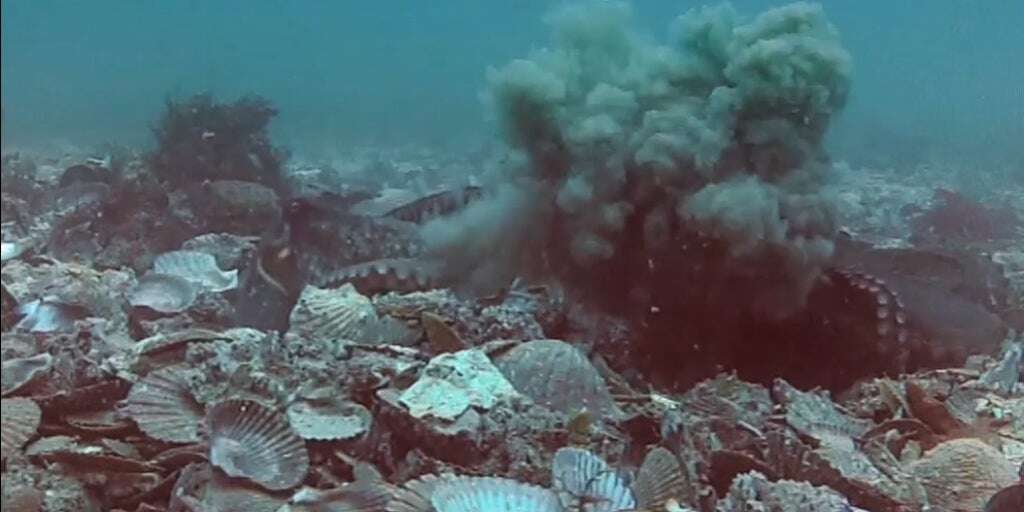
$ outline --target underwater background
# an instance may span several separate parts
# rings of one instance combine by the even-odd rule
[[[2,1],[0,208],[0,502],[4,512],[1016,512],[1024,511],[1024,143],[1024,3],[1017,1],[710,2],[598,0],[554,1]]]
[[[207,91],[226,98],[250,92],[270,98],[282,111],[273,128],[279,141],[300,152],[320,152],[348,144],[409,141],[462,146],[481,142],[491,135],[478,94],[485,88],[484,70],[550,42],[548,27],[540,20],[558,2],[530,0],[507,2],[452,0],[441,2],[311,2],[181,1],[152,3],[33,1],[3,0],[1,93],[3,98],[5,143],[24,145],[60,140],[89,144],[114,140],[131,145],[150,141],[149,128],[167,96]],[[859,2],[827,2],[828,15],[854,58],[854,86],[849,105],[832,130],[831,141],[836,158],[903,161],[947,157],[1010,163],[1020,171],[1024,157],[1024,68],[1018,64],[1024,44],[1024,2],[991,2],[882,0]],[[639,29],[663,39],[667,21],[699,2],[653,0],[642,2],[635,15]],[[743,13],[754,13],[785,2],[741,0],[732,3]]]

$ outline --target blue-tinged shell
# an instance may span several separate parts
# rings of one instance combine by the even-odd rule
[[[627,480],[617,471],[592,452],[582,449],[569,447],[558,450],[555,455],[552,467],[552,476],[554,485],[564,506],[568,508],[597,512],[611,512],[636,508],[636,500]]]
[[[562,508],[556,495],[547,489],[507,479],[483,477],[458,477],[442,482],[435,490],[430,500],[437,512],[561,512]]]

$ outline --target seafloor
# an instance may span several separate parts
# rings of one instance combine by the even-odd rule
[[[268,234],[266,227],[316,202],[282,202],[270,186],[224,180],[173,190],[152,177],[151,161],[127,149],[108,154],[6,152],[3,162],[3,288],[2,381],[3,511],[387,511],[396,512],[614,510],[719,511],[979,511],[994,493],[1017,482],[1024,457],[1024,392],[1021,337],[1024,306],[1024,188],[1009,182],[965,184],[962,170],[933,165],[906,169],[868,169],[836,162],[830,187],[839,205],[843,235],[873,248],[841,274],[879,303],[901,303],[876,315],[905,315],[914,335],[957,338],[942,322],[961,310],[929,316],[928,309],[964,303],[1001,319],[1002,344],[960,347],[908,371],[866,372],[846,385],[787,382],[768,360],[747,382],[726,364],[708,368],[691,382],[670,382],[630,366],[631,325],[544,283],[516,283],[485,297],[446,288],[415,262],[418,221],[462,207],[465,179],[487,165],[484,159],[412,147],[393,149],[367,148],[315,162],[292,157],[286,174],[300,197],[328,199],[331,215],[304,223],[325,246],[296,248],[284,233]],[[891,293],[871,262],[879,254],[929,277],[927,295]],[[966,330],[988,326],[972,317],[953,323]],[[986,272],[949,274],[948,267],[976,269],[981,258]],[[312,269],[297,285],[292,268]],[[950,241],[971,254],[951,256]],[[803,361],[819,370],[830,361]],[[687,360],[666,362],[684,371]],[[845,309],[833,316],[850,323]]]

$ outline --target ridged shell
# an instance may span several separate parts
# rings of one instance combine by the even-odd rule
[[[35,402],[29,399],[21,398],[0,399],[0,415],[2,415],[2,430],[0,430],[0,451],[4,460],[11,455],[22,448],[36,433],[41,420],[41,410]]]
[[[929,502],[937,510],[948,512],[970,512],[982,510],[987,500],[1000,489],[1018,481],[1017,469],[996,449],[977,439],[959,439],[940,444],[910,466],[910,473],[919,480],[927,494]]]
[[[359,404],[352,402],[326,403],[315,403],[304,401],[298,401],[289,406],[287,410],[287,416],[292,427],[299,436],[308,440],[321,440],[325,441],[351,439],[362,435],[368,431],[372,422],[372,416],[366,408]]]
[[[853,439],[865,433],[869,427],[866,421],[851,417],[841,412],[831,400],[818,393],[799,391],[784,381],[776,380],[773,391],[786,406],[786,420],[795,430],[824,444],[848,451],[854,451]]]
[[[224,271],[220,269],[214,256],[210,254],[198,251],[180,250],[161,254],[154,259],[153,273],[171,275],[184,278],[196,284],[204,290],[217,293],[238,288],[238,270]]]
[[[588,450],[570,447],[556,451],[552,466],[552,476],[554,487],[559,493],[563,505],[568,509],[583,503],[594,503],[593,512],[611,512],[635,508],[636,501],[627,483],[614,468],[609,467],[606,462]]]
[[[125,401],[122,411],[133,419],[142,431],[152,438],[161,441],[177,443],[191,443],[199,440],[199,430],[203,417],[203,409],[190,392],[184,377],[182,367],[173,366],[155,371],[134,384]]]
[[[347,340],[364,342],[369,332],[373,330],[378,322],[376,311],[370,300],[357,292],[351,283],[336,289],[322,289],[311,286],[306,287],[291,314],[290,323],[292,331],[311,339]]]
[[[679,501],[686,493],[686,480],[678,460],[669,450],[663,447],[654,447],[646,456],[638,472],[633,487],[633,492],[639,509],[661,510],[667,501],[673,499]]]
[[[147,307],[160,313],[169,314],[179,313],[188,309],[195,301],[198,294],[198,287],[186,279],[176,276],[161,274],[151,273],[142,277],[128,295],[128,301],[134,307]]]
[[[582,353],[570,344],[556,340],[538,340],[528,342],[515,347],[494,360],[496,365],[519,392],[540,404],[564,414],[575,414],[585,408],[597,417],[619,413],[605,381],[598,371]]]
[[[303,481],[309,469],[309,458],[304,441],[292,430],[287,421],[282,415],[256,402],[247,400],[228,400],[216,404],[207,411],[206,421],[210,445],[210,462],[230,476],[249,479],[270,490],[282,490],[294,487]]]
[[[215,471],[206,485],[204,496],[202,502],[206,510],[221,512],[277,512],[287,504],[287,499],[260,488],[245,480],[228,477]]]
[[[18,391],[49,371],[53,363],[53,357],[47,352],[30,357],[7,360],[2,363],[2,372],[0,372],[0,394],[5,396]]]
[[[430,502],[436,488],[443,482],[455,478],[450,475],[438,476],[439,475],[428,474],[416,479],[408,481],[401,487],[395,491],[395,495],[386,508],[387,512],[436,512]]]
[[[437,512],[560,512],[562,508],[556,495],[547,489],[507,479],[486,477],[457,477],[440,483],[430,499]]]

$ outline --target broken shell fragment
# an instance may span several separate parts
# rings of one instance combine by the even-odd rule
[[[307,440],[323,440],[327,441],[353,439],[368,432],[372,421],[372,416],[368,410],[360,404],[344,401],[324,403],[317,401],[297,401],[287,408],[287,416],[292,427],[299,436]]]
[[[16,451],[21,449],[36,433],[41,419],[41,410],[34,401],[24,398],[11,398],[0,401],[0,413],[2,417],[0,433],[0,451],[2,451],[2,458],[6,459]]]
[[[134,384],[125,401],[122,411],[133,419],[142,431],[151,438],[161,441],[177,443],[191,443],[199,440],[199,429],[203,416],[202,408],[192,395],[187,386],[182,367],[173,366],[153,372]]]
[[[53,436],[37,440],[26,448],[26,454],[37,462],[50,463],[61,463],[77,471],[89,473],[95,472],[134,473],[161,472],[161,468],[138,459],[130,445],[102,439],[96,442],[86,443],[67,436]]]
[[[140,279],[135,287],[129,292],[128,301],[132,307],[145,307],[164,314],[174,314],[187,310],[196,300],[198,293],[198,287],[187,279],[178,276],[150,273]]]
[[[71,330],[75,321],[88,317],[88,311],[84,307],[62,302],[52,297],[47,297],[22,304],[16,310],[16,314],[21,317],[15,328],[31,332],[46,333]]]
[[[0,394],[6,396],[17,392],[51,370],[54,358],[47,352],[30,357],[13,359],[2,362],[2,372],[0,372]]]
[[[157,274],[171,275],[183,278],[197,285],[203,290],[217,293],[235,289],[238,285],[238,270],[224,271],[220,269],[213,255],[198,251],[181,250],[161,254],[155,258],[153,272]]]
[[[21,244],[14,242],[2,242],[0,245],[0,263],[5,263],[18,257],[24,253],[24,248]]]
[[[304,480],[309,468],[309,458],[304,441],[293,431],[288,422],[282,415],[253,400],[232,400],[219,402],[208,410],[206,418],[210,447],[210,462],[230,476],[248,479],[270,490],[282,490],[294,487]]]

